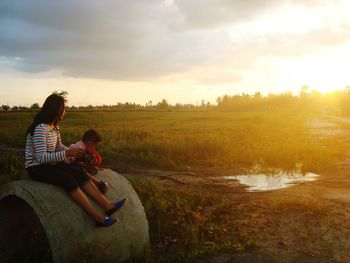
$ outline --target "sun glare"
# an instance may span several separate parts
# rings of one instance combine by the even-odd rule
[[[345,87],[350,85],[350,77],[347,72],[350,67],[350,43],[342,47],[335,50],[330,50],[327,52],[311,54],[309,56],[266,59],[259,62],[259,68],[268,68],[266,71],[270,78],[275,78],[274,80],[278,82],[280,86],[288,89],[294,93],[298,93],[298,92],[302,86],[306,85],[315,90],[322,92],[328,92],[345,88]],[[271,76],[272,73],[275,77]]]

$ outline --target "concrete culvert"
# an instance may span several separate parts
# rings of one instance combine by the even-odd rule
[[[119,222],[110,227],[104,228],[96,228],[94,222],[78,205],[73,202],[63,190],[54,186],[30,180],[25,180],[7,183],[0,187],[0,262],[52,262],[56,263],[65,262],[81,262],[87,259],[93,262],[123,262],[142,257],[144,249],[149,243],[149,237],[148,224],[145,212],[138,196],[128,181],[116,172],[108,169],[100,170],[96,177],[109,183],[109,189],[105,196],[113,201],[127,196],[128,201],[124,207],[112,217],[119,217]],[[91,201],[96,209],[103,212],[101,208]]]

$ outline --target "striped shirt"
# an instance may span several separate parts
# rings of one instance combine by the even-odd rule
[[[28,134],[26,143],[25,152],[25,168],[32,166],[48,163],[51,164],[55,164],[62,161],[66,158],[65,150],[68,148],[62,144],[60,134],[59,127],[51,128],[48,124],[42,123],[35,127],[33,135]]]

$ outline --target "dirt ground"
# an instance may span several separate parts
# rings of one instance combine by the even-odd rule
[[[214,191],[232,199],[233,209],[244,206],[250,214],[250,218],[257,218],[258,225],[251,226],[257,229],[258,248],[239,253],[210,255],[204,258],[199,262],[309,262],[350,262],[350,152],[344,161],[340,163],[337,169],[321,173],[317,180],[312,182],[305,182],[288,188],[271,191],[257,192],[245,192],[246,187],[233,180],[227,181],[223,180],[223,176],[232,174],[231,172],[219,173],[209,171],[205,174],[182,173],[178,172],[150,170],[125,170],[120,173],[130,176],[145,176],[167,186],[196,186],[199,190]],[[324,136],[345,135],[343,143],[350,144],[350,118],[330,116],[324,116],[313,120],[308,124],[310,132],[318,136]]]

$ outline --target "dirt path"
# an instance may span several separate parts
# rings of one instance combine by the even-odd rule
[[[318,181],[315,186],[322,187],[323,192],[322,197],[333,200],[344,202],[350,202],[350,150],[347,154],[345,159],[339,164],[339,169],[333,173],[328,174],[321,177],[321,180]],[[350,149],[350,118],[330,115],[325,115],[313,120],[308,124],[310,128],[310,132],[316,135],[324,137],[332,136],[336,136],[340,135],[341,143],[348,145]]]

